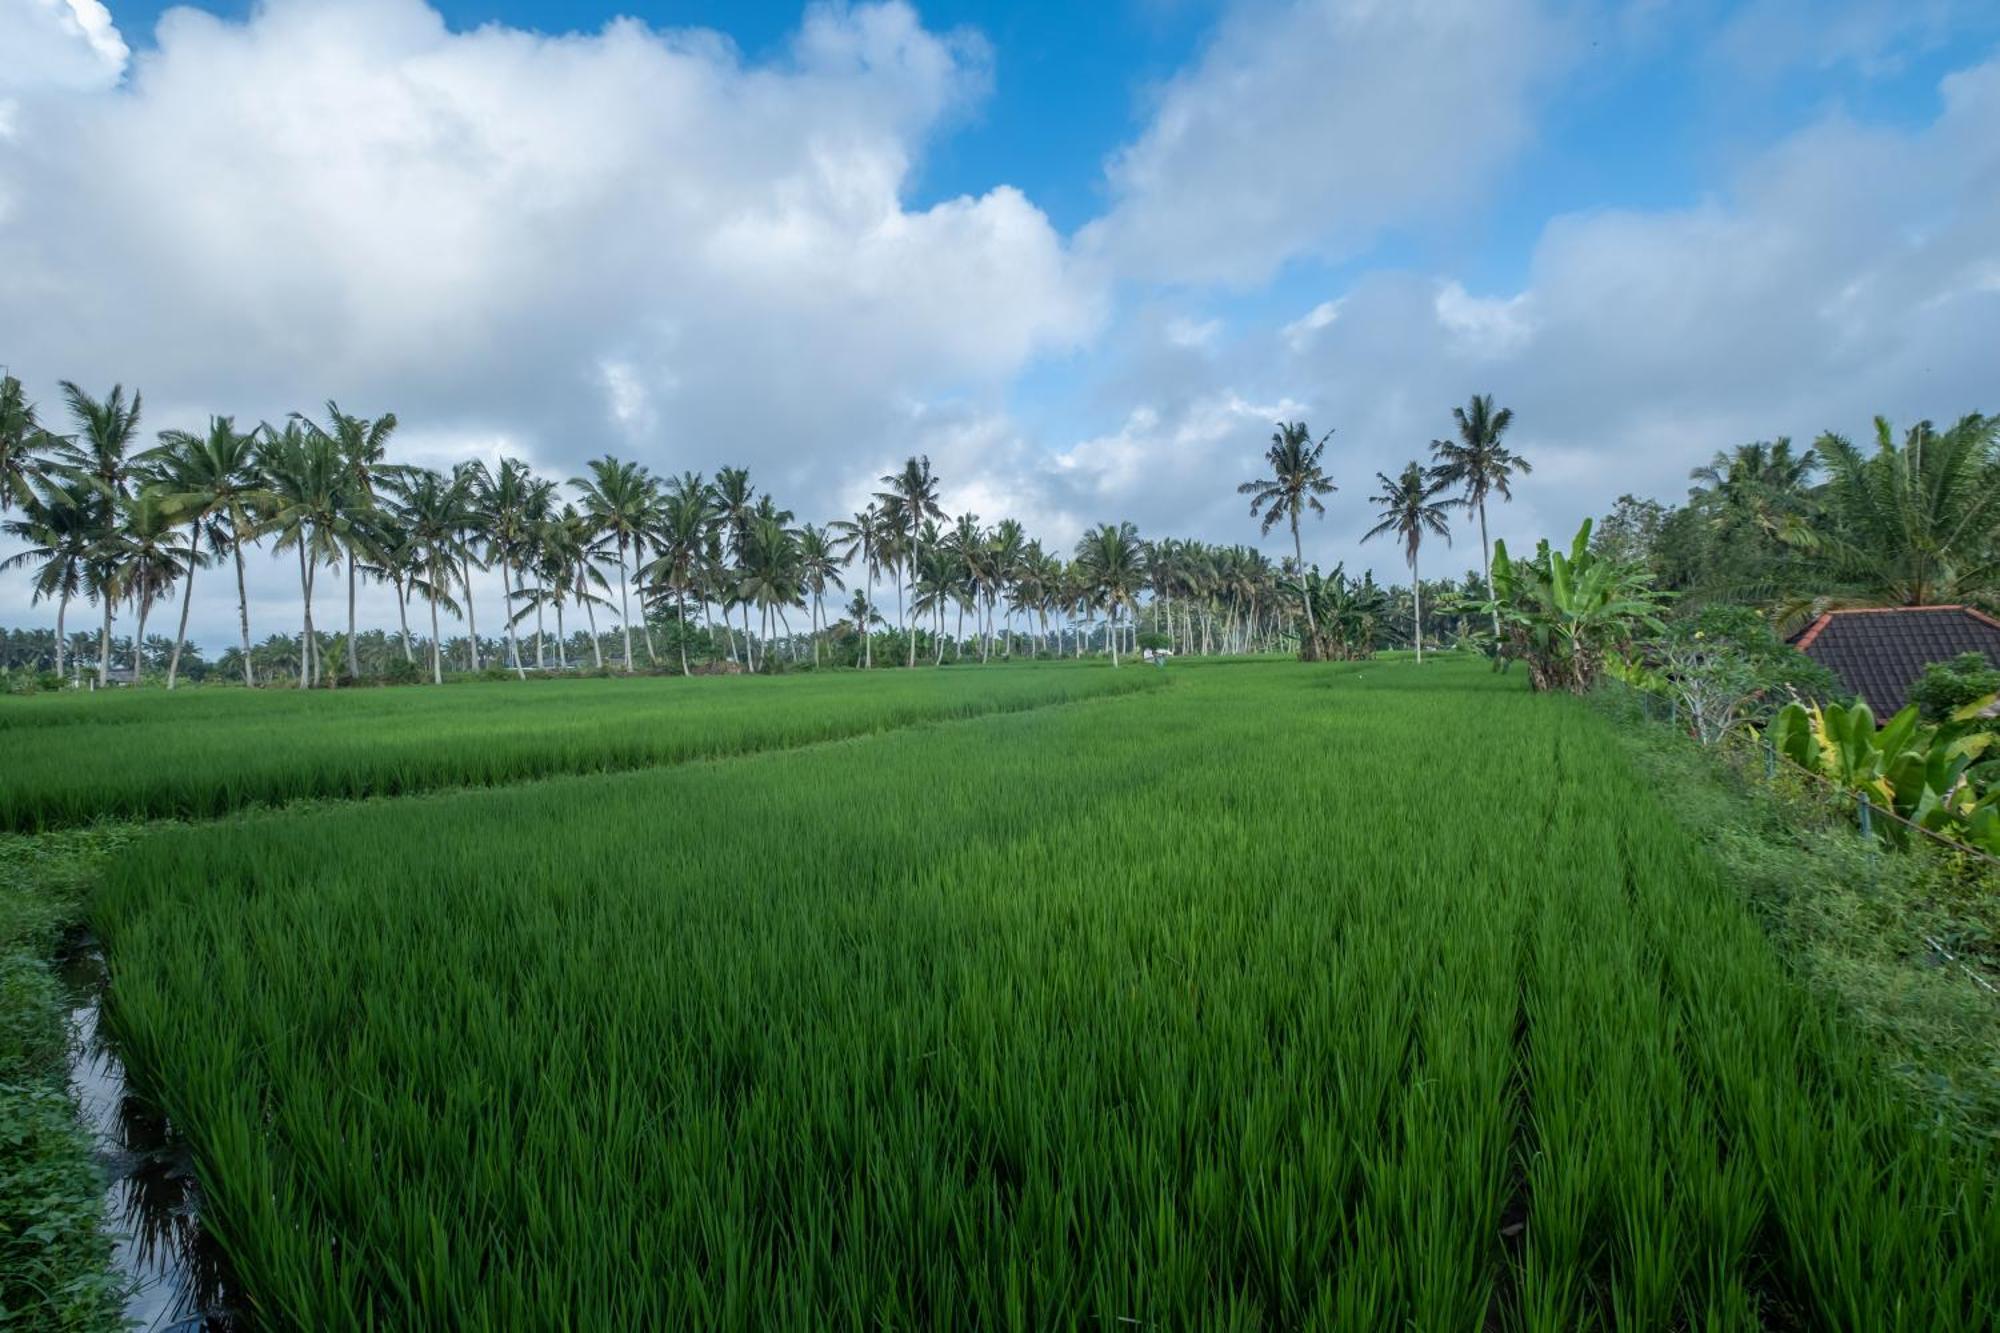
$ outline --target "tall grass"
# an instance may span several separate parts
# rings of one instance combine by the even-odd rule
[[[1757,928],[1586,709],[1444,663],[1194,671],[1164,691],[744,759],[355,808],[260,816],[148,837],[117,865],[100,912],[114,970],[112,1011],[134,1065],[195,1145],[210,1222],[267,1318],[305,1327],[1282,1328],[1990,1328],[2000,1266],[1996,1155],[1925,1128],[1847,1032],[1785,977]]]
[[[0,830],[31,830],[88,822],[101,816],[188,817],[305,798],[392,795],[446,786],[491,785],[560,773],[606,772],[851,736],[928,720],[1026,708],[1159,685],[1158,673],[1054,662],[945,671],[853,673],[773,678],[601,679],[313,693],[226,691],[0,699]]]

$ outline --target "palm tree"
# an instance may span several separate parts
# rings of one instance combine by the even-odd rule
[[[154,605],[170,593],[173,583],[191,571],[194,562],[202,558],[199,550],[185,551],[173,542],[174,518],[155,490],[145,489],[121,502],[121,520],[115,537],[116,586],[132,599],[138,620],[132,642],[132,671],[135,684],[140,679],[146,622]]]
[[[300,665],[300,688],[317,683],[325,675],[311,609],[318,567],[339,564],[355,524],[350,507],[351,470],[336,441],[323,433],[309,433],[294,419],[281,430],[265,422],[257,461],[271,497],[266,527],[277,535],[275,550],[296,549],[299,557],[303,607]]]
[[[820,665],[824,599],[828,588],[845,589],[840,575],[841,561],[835,551],[833,540],[825,529],[808,524],[801,529],[798,539],[798,557],[805,588],[813,597],[811,609],[814,659],[815,666]]]
[[[1238,493],[1252,496],[1250,515],[1258,518],[1262,509],[1261,532],[1266,535],[1282,520],[1288,520],[1300,569],[1304,567],[1299,520],[1306,509],[1323,516],[1325,510],[1320,498],[1338,489],[1321,467],[1322,453],[1333,431],[1329,429],[1315,444],[1304,421],[1280,422],[1264,455],[1272,475],[1238,485]],[[1310,602],[1305,606],[1309,631],[1317,637]]]
[[[1454,481],[1440,469],[1429,471],[1413,460],[1396,479],[1378,471],[1382,492],[1369,498],[1378,507],[1379,522],[1362,536],[1364,542],[1382,534],[1394,532],[1403,538],[1407,563],[1411,571],[1414,602],[1413,629],[1417,663],[1421,665],[1423,651],[1421,583],[1418,564],[1419,548],[1426,532],[1450,540],[1447,512],[1451,502],[1437,502],[1436,497]]]
[[[453,482],[462,492],[465,502],[460,511],[462,526],[456,537],[457,572],[465,595],[464,614],[467,624],[467,645],[469,668],[476,673],[482,664],[472,583],[472,573],[475,565],[483,570],[488,565],[480,556],[480,548],[487,535],[488,517],[477,498],[490,481],[482,461],[456,463],[453,469]]]
[[[327,400],[328,427],[323,427],[298,413],[292,415],[304,425],[308,433],[330,444],[345,462],[347,471],[345,490],[348,525],[343,545],[348,574],[348,617],[347,658],[350,678],[359,676],[356,643],[357,540],[365,528],[360,521],[375,504],[377,482],[389,470],[385,464],[387,440],[398,424],[393,412],[371,421],[343,413],[334,400]]]
[[[214,556],[227,551],[233,556],[238,587],[242,666],[246,685],[254,685],[243,552],[243,543],[253,539],[259,516],[273,500],[256,470],[257,435],[236,431],[231,417],[212,416],[205,437],[178,430],[161,431],[158,445],[146,457],[159,471],[159,485],[165,505],[189,528],[189,568],[175,647],[168,671],[168,689],[174,688],[192,597],[194,568],[206,561],[197,553],[204,544]]]
[[[441,684],[443,647],[438,612],[440,604],[456,612],[449,590],[456,570],[462,535],[468,527],[471,499],[469,478],[458,469],[448,478],[434,470],[417,468],[405,470],[385,479],[385,488],[397,502],[396,518],[411,549],[412,558],[423,573],[421,581],[413,581],[413,588],[423,593],[430,607],[431,633],[431,665],[434,684]]]
[[[1109,624],[1107,638],[1114,668],[1118,665],[1117,615],[1121,605],[1136,613],[1138,594],[1146,582],[1142,545],[1133,524],[1126,522],[1115,525],[1104,523],[1086,533],[1076,547],[1076,562],[1083,573],[1091,600],[1106,608]]]
[[[99,638],[99,685],[107,684],[110,660],[110,633],[114,601],[111,556],[119,520],[118,504],[128,497],[133,461],[128,452],[138,429],[142,406],[141,396],[135,392],[128,404],[119,384],[101,401],[93,398],[72,381],[61,382],[66,402],[78,428],[77,435],[56,441],[53,461],[62,472],[95,487],[105,502],[93,510],[100,523],[96,536],[102,547],[101,558],[87,564],[87,571],[95,569],[103,604],[103,618]]]
[[[925,518],[943,520],[944,515],[937,498],[938,483],[927,455],[910,457],[898,471],[883,475],[879,480],[888,489],[877,493],[877,500],[898,505],[910,547],[905,553],[914,595],[914,579],[917,562],[921,558],[920,530]],[[916,649],[916,632],[913,624],[905,624],[909,634],[909,667],[914,668]]]
[[[716,514],[714,492],[698,473],[686,472],[668,484],[657,511],[653,544],[658,556],[641,574],[641,580],[659,583],[673,592],[680,627],[679,654],[684,677],[692,674],[687,654],[688,620],[688,595],[698,587],[703,576],[706,548]]]
[[[474,476],[473,502],[483,513],[482,531],[487,540],[492,563],[499,565],[502,576],[507,638],[511,662],[519,679],[526,679],[515,628],[514,606],[515,590],[512,571],[529,553],[536,525],[534,510],[535,483],[525,464],[513,459],[503,459],[496,473],[482,469]]]
[[[50,450],[58,443],[39,424],[35,407],[27,401],[21,382],[10,374],[0,374],[0,516],[17,506],[26,506],[34,496],[33,483],[42,475]]]
[[[872,668],[872,626],[877,620],[872,604],[872,587],[879,572],[884,526],[883,512],[879,505],[871,503],[847,519],[833,521],[829,526],[838,535],[837,550],[843,560],[852,561],[858,556],[861,562],[863,585],[857,594],[865,605],[864,611],[854,619],[863,639],[863,669]]]
[[[1967,600],[1991,591],[2000,575],[2000,418],[1971,413],[1942,432],[1926,420],[1908,429],[1899,447],[1888,420],[1877,417],[1875,451],[1865,454],[1842,436],[1828,433],[1815,446],[1831,474],[1823,495],[1831,530],[1813,565],[1827,585],[1844,597],[1911,605]]]
[[[64,673],[64,654],[67,646],[66,615],[68,603],[84,590],[87,565],[100,523],[95,511],[104,504],[102,496],[89,483],[59,474],[36,479],[21,507],[21,517],[0,522],[0,530],[28,543],[27,548],[0,562],[0,571],[32,565],[31,602],[38,603],[47,597],[57,599],[54,669],[58,677]]]
[[[1432,441],[1433,475],[1462,491],[1456,504],[1474,509],[1478,515],[1482,553],[1482,574],[1491,590],[1491,547],[1488,535],[1486,506],[1489,495],[1497,494],[1504,502],[1511,499],[1511,480],[1515,474],[1528,475],[1533,469],[1527,460],[1504,447],[1501,440],[1514,418],[1510,408],[1495,409],[1491,395],[1475,395],[1466,407],[1453,409],[1458,439]],[[1493,613],[1493,631],[1497,640],[1500,630],[1497,607]]]
[[[618,554],[625,672],[633,672],[628,585],[628,552],[637,535],[645,529],[651,518],[651,491],[649,474],[643,466],[606,456],[589,462],[590,477],[573,479],[572,483],[578,490],[584,514],[589,518],[595,542],[612,542]]]

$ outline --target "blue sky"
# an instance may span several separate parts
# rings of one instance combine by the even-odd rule
[[[197,424],[211,411],[255,419],[324,400],[400,415],[399,447],[421,462],[515,454],[559,476],[607,450],[667,472],[739,462],[808,518],[845,513],[899,455],[930,452],[954,509],[1020,517],[1054,546],[1104,518],[1213,541],[1258,540],[1235,492],[1280,415],[1335,428],[1336,505],[1309,536],[1309,557],[1400,573],[1395,552],[1360,544],[1373,476],[1421,453],[1469,393],[1492,392],[1517,409],[1516,445],[1538,468],[1495,527],[1516,541],[1568,529],[1627,490],[1678,498],[1690,466],[1745,440],[1999,407],[1988,347],[2000,344],[2000,5],[1932,0],[1102,0],[1098,3],[556,4],[541,0],[213,0],[201,16],[143,0],[0,0],[0,142],[0,326],[14,331],[0,354],[48,403],[58,378],[141,384],[151,427]],[[19,583],[0,576],[0,624],[35,615]]]

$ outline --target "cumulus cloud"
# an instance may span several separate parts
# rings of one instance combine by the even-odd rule
[[[1529,138],[1534,86],[1564,61],[1572,41],[1534,0],[1295,0],[1281,5],[1242,4],[1232,11],[1200,61],[1164,86],[1145,132],[1107,165],[1114,208],[1083,232],[1082,243],[1128,276],[1173,282],[1259,283],[1292,255],[1348,255],[1387,228],[1471,199]]]
[[[114,86],[123,72],[130,53],[107,8],[98,0],[12,0],[0,10],[0,50],[6,53],[0,64],[0,98],[22,92],[55,90],[90,91]]]
[[[334,396],[353,411],[395,410],[406,423],[477,439],[501,436],[563,475],[610,448],[664,471],[738,463],[815,509],[862,450],[908,441],[907,398],[994,395],[1038,351],[1078,345],[1100,319],[1102,296],[1036,205],[1007,185],[917,209],[904,200],[924,147],[985,95],[992,56],[976,34],[931,32],[905,3],[812,6],[781,55],[751,64],[719,35],[616,20],[597,33],[548,36],[492,25],[457,34],[422,0],[265,0],[241,23],[193,9],[171,9],[124,77],[17,88],[0,164],[0,327],[35,331],[8,356],[48,400],[56,377],[145,387],[153,426],[196,425],[209,410],[266,418]],[[81,61],[105,63],[117,37],[94,0],[25,0],[32,31]],[[20,0],[0,10],[22,24]]]

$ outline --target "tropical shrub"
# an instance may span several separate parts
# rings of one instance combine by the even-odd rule
[[[1927,665],[1921,677],[1910,689],[1909,698],[1918,708],[1923,720],[1941,722],[1974,702],[2000,693],[2000,671],[1980,652],[1968,652],[1947,661]]]
[[[1994,734],[1973,727],[1978,711],[1994,701],[1988,696],[1961,709],[1943,724],[1922,723],[1916,704],[1908,705],[1878,729],[1868,704],[1788,704],[1777,716],[1770,735],[1776,750],[1794,763],[1861,796],[1913,824],[2000,852],[2000,793],[1979,791],[1966,775],[1971,765],[1991,744]],[[1896,820],[1883,820],[1876,831],[1898,845],[1907,841],[1908,829]]]
[[[1522,659],[1528,667],[1531,689],[1586,693],[1593,687],[1608,657],[1627,653],[1642,634],[1665,632],[1659,615],[1664,603],[1645,570],[1590,550],[1591,522],[1586,518],[1567,553],[1552,549],[1546,538],[1538,543],[1534,558],[1517,562],[1509,556],[1504,541],[1495,542],[1492,608],[1500,622],[1500,652],[1503,657]]]

